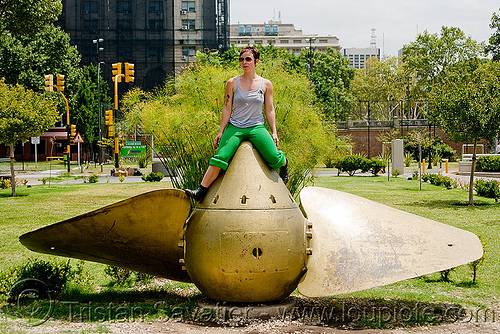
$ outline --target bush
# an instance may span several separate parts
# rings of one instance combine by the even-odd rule
[[[91,174],[88,178],[88,182],[91,183],[97,183],[99,179],[99,178],[98,174],[93,174],[95,173]]]
[[[395,170],[392,170],[392,176],[395,177],[399,177],[397,176],[401,175],[401,171],[397,169],[393,169]]]
[[[139,168],[146,168],[151,158],[151,153],[146,151],[146,152],[143,153],[137,156],[136,159]]]
[[[136,271],[132,271],[128,269],[115,266],[107,266],[104,271],[106,275],[108,275],[112,280],[114,284],[121,285],[132,282],[132,281],[146,283],[150,283],[153,277],[154,276]],[[135,279],[132,277],[135,276]]]
[[[224,90],[226,81],[240,73],[238,61],[226,63],[211,56],[192,64],[173,79],[167,81],[165,85],[151,92],[144,92],[136,88],[128,91],[122,99],[122,108],[124,112],[123,129],[124,133],[133,133],[139,126],[144,133],[155,133],[155,151],[163,157],[161,162],[167,162],[173,186],[180,189],[196,187],[200,184],[210,159],[214,154],[213,141],[219,129],[220,117],[224,104]],[[305,74],[287,70],[284,57],[267,57],[263,54],[256,73],[273,82],[277,130],[280,140],[280,148],[291,163],[289,169],[290,180],[287,186],[293,196],[297,194],[312,177],[311,171],[323,159],[328,147],[337,137],[336,132],[327,129],[323,111],[316,102],[314,91],[309,85]]]
[[[447,188],[451,188],[455,186],[456,185],[455,181],[451,178],[447,176],[443,176],[442,174],[422,174],[422,180],[425,182],[429,182],[434,185],[439,186],[443,185],[443,186]],[[416,174],[416,178],[418,179],[418,172],[415,172],[414,175]]]
[[[141,176],[141,179],[146,182],[158,182],[162,180],[164,176],[161,172],[156,173],[154,172],[150,172],[149,174]]]
[[[478,171],[491,172],[499,172],[500,170],[500,157],[498,156],[480,156],[477,160],[476,168]]]
[[[354,175],[357,170],[364,170],[367,166],[366,162],[366,158],[360,155],[356,154],[352,155],[344,156],[344,157],[337,160],[335,164],[337,169],[341,172],[347,172],[349,176],[350,176]]]
[[[437,155],[442,159],[448,159],[449,161],[453,161],[454,156],[456,155],[456,151],[448,145],[445,143],[440,140],[442,139],[436,139],[433,146],[432,145],[432,149],[435,155]]]
[[[412,154],[408,152],[404,154],[404,163],[405,167],[410,167],[410,166],[413,161],[414,160]]]
[[[119,285],[121,285],[125,283],[129,279],[131,275],[131,271],[128,269],[123,268],[115,266],[107,266],[104,271],[106,275],[107,275],[112,278],[113,282]]]
[[[369,169],[367,170],[371,171],[372,174],[376,176],[377,175],[386,167],[385,162],[381,159],[376,158],[372,158],[368,160]]]
[[[37,292],[40,298],[48,297],[48,294],[57,294],[63,291],[66,285],[75,275],[71,268],[69,262],[63,263],[50,262],[42,260],[29,259],[27,262],[17,267],[11,268],[7,273],[3,273],[0,280],[0,292],[8,295],[9,301],[15,301],[23,291],[32,290]]]
[[[490,198],[494,198],[497,203],[499,196],[500,198],[500,187],[499,189],[500,184],[498,181],[494,180],[486,181],[482,179],[478,179],[475,183],[475,189],[478,196]]]

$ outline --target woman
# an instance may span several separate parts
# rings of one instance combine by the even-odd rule
[[[209,166],[198,189],[194,190],[185,189],[186,194],[198,202],[204,198],[211,184],[217,177],[221,169],[226,170],[229,161],[236,151],[242,140],[249,140],[253,143],[264,159],[274,169],[280,169],[280,176],[286,185],[288,178],[288,166],[283,152],[277,149],[279,141],[276,129],[275,112],[273,104],[273,87],[271,82],[257,75],[255,70],[260,58],[260,53],[255,47],[245,47],[240,53],[239,59],[243,74],[230,79],[226,84],[224,104],[219,132],[215,139],[214,146],[218,149],[216,154],[210,159]],[[263,105],[267,120],[272,132],[272,137],[264,126],[264,117],[262,111]]]

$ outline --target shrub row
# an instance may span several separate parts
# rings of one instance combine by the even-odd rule
[[[437,186],[441,186],[441,185],[447,188],[451,188],[456,186],[456,184],[453,179],[447,176],[444,176],[440,174],[422,174],[422,181],[426,182],[430,182],[432,184]]]
[[[476,170],[480,171],[489,172],[500,172],[500,156],[481,156],[477,159]]]
[[[380,171],[385,170],[385,164],[383,160],[377,158],[373,158],[369,159],[361,155],[354,154],[341,157],[335,160],[333,166],[337,168],[339,172],[347,172],[349,176],[353,175],[359,170],[366,172],[370,171],[373,175],[377,175]]]

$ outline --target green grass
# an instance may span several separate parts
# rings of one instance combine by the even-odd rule
[[[462,266],[451,272],[449,282],[442,281],[439,273],[401,282],[387,286],[333,298],[308,299],[308,303],[316,303],[336,309],[340,313],[344,305],[355,305],[359,309],[374,310],[404,308],[415,309],[430,306],[436,312],[453,304],[473,309],[484,308],[497,309],[500,286],[500,246],[498,242],[500,221],[499,214],[500,204],[495,204],[494,200],[476,197],[474,207],[467,207],[468,194],[465,190],[443,188],[427,184],[419,191],[418,181],[411,181],[401,178],[369,177],[342,177],[316,177],[314,185],[350,192],[391,206],[395,208],[468,230],[480,236],[485,246],[486,258],[478,273],[477,284],[472,284],[472,272],[469,266]],[[67,261],[67,259],[30,252],[18,242],[18,237],[24,233],[88,212],[144,192],[165,187],[165,183],[136,183],[56,184],[17,188],[19,196],[15,198],[10,197],[10,189],[0,190],[0,273],[23,263],[29,258],[34,258],[55,261]],[[84,269],[89,278],[82,287],[75,283],[71,283],[65,293],[59,296],[53,318],[69,322],[69,305],[63,301],[78,301],[77,310],[93,305],[94,309],[105,309],[112,303],[115,311],[123,306],[124,316],[134,307],[141,309],[141,317],[147,320],[164,319],[171,317],[181,310],[192,310],[197,299],[202,297],[194,285],[169,281],[138,287],[133,284],[118,286],[111,283],[111,279],[104,274],[105,265],[85,262]],[[447,322],[443,320],[437,321],[432,316],[400,322],[381,323],[380,318],[365,317],[350,325],[356,327],[382,327],[421,325]],[[101,321],[99,312],[94,319],[87,318],[83,321]],[[0,308],[5,306],[5,298],[0,295]],[[77,260],[70,260],[76,266]],[[0,334],[4,330],[0,325]]]

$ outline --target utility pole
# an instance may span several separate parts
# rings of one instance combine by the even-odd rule
[[[99,141],[100,142],[98,146],[98,161],[101,168],[101,172],[103,172],[102,155],[102,148],[100,144],[102,140],[101,108],[100,85],[100,68],[101,64],[100,59],[100,52],[104,50],[104,48],[99,46],[99,44],[104,42],[104,39],[100,38],[98,38],[93,40],[93,43],[96,44],[96,51],[98,69],[97,76],[98,110],[98,125],[99,129],[98,133]]]

